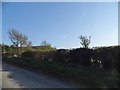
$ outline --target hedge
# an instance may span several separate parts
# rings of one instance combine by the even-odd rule
[[[118,62],[118,56],[119,58],[118,54],[120,49],[120,46],[113,46],[111,47],[101,47],[93,49],[80,48],[72,49],[73,50],[65,49],[59,49],[55,51],[46,51],[42,52],[42,51],[37,52],[29,51],[22,53],[22,56],[27,57],[32,57],[36,58],[40,60],[46,60],[50,61],[59,62],[65,64],[69,63],[74,65],[78,65],[89,66],[93,65],[97,67],[100,67],[101,64],[101,67],[108,69],[114,68],[118,68],[117,67],[119,63]],[[93,60],[92,62],[90,61]]]

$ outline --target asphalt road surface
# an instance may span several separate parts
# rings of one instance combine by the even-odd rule
[[[14,66],[9,64],[3,63],[2,68],[2,88],[71,88],[73,87],[69,84],[66,84],[66,83],[60,80],[55,79],[48,76],[42,74],[38,74],[34,72],[21,68]]]

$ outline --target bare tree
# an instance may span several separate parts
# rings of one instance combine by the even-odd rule
[[[32,42],[30,41],[27,42],[27,47],[28,47],[32,46]]]
[[[22,45],[27,45],[27,44],[28,40],[27,42],[28,38],[26,35],[21,34],[20,37],[20,47],[24,46]]]
[[[27,49],[26,47],[27,51],[32,50],[32,42],[31,41],[27,41],[27,45],[26,43],[27,47]]]
[[[17,50],[20,42],[21,35],[17,30],[13,29],[12,29],[8,31],[9,37],[14,46],[18,47],[17,48]]]
[[[21,52],[21,49],[20,52],[19,51],[19,46],[21,48],[23,46],[28,44],[28,37],[25,35],[21,33],[15,29],[11,29],[8,31],[9,37],[10,39],[13,44],[17,49],[17,50],[19,54]]]
[[[90,44],[91,40],[90,41],[91,37],[92,36],[86,37],[88,36],[82,36],[82,35],[78,38],[82,41],[80,42],[81,44],[84,48],[88,48]]]

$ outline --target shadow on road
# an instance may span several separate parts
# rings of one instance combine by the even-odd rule
[[[3,73],[4,77],[3,75],[3,80],[6,79],[4,80],[8,80],[12,82],[13,84],[11,85],[15,84],[15,85],[20,87],[23,88],[71,88],[73,87],[61,81],[54,79],[48,77],[41,74],[41,75],[31,71],[17,67],[4,63],[3,64]],[[10,82],[8,83],[7,81],[3,81],[9,84],[8,85],[8,87]]]

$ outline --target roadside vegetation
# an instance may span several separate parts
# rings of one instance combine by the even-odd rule
[[[118,55],[120,50],[120,46],[99,47],[94,47],[90,49],[89,46],[91,37],[83,36],[79,36],[80,42],[83,47],[79,48],[67,49],[57,49],[51,46],[51,44],[44,40],[41,44],[40,46],[32,46],[32,42],[28,41],[28,38],[25,37],[28,37],[20,33],[14,29],[10,30],[12,31],[9,31],[10,40],[11,40],[13,44],[11,45],[6,45],[2,44],[2,49],[3,61],[25,68],[30,69],[35,71],[39,71],[45,74],[56,77],[56,78],[60,78],[67,81],[76,83],[77,84],[84,87],[97,87],[102,88],[106,87],[113,88],[118,88],[118,79],[119,75],[117,70],[118,70],[119,63],[119,59]]]

